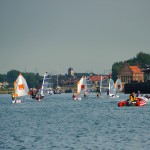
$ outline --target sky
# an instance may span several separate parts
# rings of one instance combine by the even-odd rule
[[[66,74],[69,67],[72,67],[76,73],[86,72],[88,73],[93,72],[98,74],[110,72],[114,63],[127,60],[133,58],[140,52],[150,54],[150,1],[148,0],[0,0],[0,74],[7,74],[8,71],[13,70],[17,70],[23,72],[27,72],[40,73],[42,76],[46,71],[55,74]]]

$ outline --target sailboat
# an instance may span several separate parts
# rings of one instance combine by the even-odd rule
[[[26,81],[24,77],[23,77],[21,73],[20,73],[18,77],[14,83],[14,100],[13,98],[12,103],[21,103],[21,100],[17,99],[19,97],[23,96],[30,95],[29,89]]]
[[[122,83],[120,78],[119,77],[116,81],[115,86],[116,93],[117,91],[118,93],[122,91],[122,87],[123,89]]]
[[[86,76],[83,76],[79,81],[78,83],[77,81],[77,95],[76,93],[77,96],[74,95],[76,94],[73,94],[73,99],[76,100],[81,100],[81,99],[80,95],[84,94],[84,97],[86,93],[84,92],[87,92],[87,83]]]
[[[49,92],[47,91],[49,86],[50,86],[50,77],[49,73],[46,72],[44,75],[42,83],[41,88],[39,88],[39,90],[37,92],[37,96],[35,97],[37,101],[38,99],[39,101],[44,98],[45,94]]]
[[[116,92],[113,79],[111,78],[102,79],[102,75],[101,74],[100,88],[100,93],[103,94],[101,93],[106,93],[107,91],[107,95],[111,97],[118,97],[120,96],[116,95]]]
[[[50,74],[49,81],[49,86],[47,88],[47,93],[50,95],[54,94],[53,88],[52,87],[53,83],[52,82],[52,78]]]
[[[86,92],[88,95],[93,92],[93,85],[91,79],[90,81],[90,77],[87,77],[86,79],[86,83],[87,87]]]
[[[116,91],[113,79],[110,78],[109,81],[109,96],[115,98],[119,97],[119,95],[116,95]]]
[[[109,79],[108,78],[104,79],[103,78],[101,74],[100,87],[100,94],[106,93],[109,88]]]

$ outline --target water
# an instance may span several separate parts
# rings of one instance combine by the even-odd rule
[[[0,95],[0,150],[136,150],[150,150],[150,103],[147,103],[147,105],[142,107],[123,107],[121,108],[117,106],[118,101],[125,99],[129,96],[121,93],[120,98],[99,98],[93,97],[79,101],[75,101],[71,99],[72,94],[59,94],[57,95],[47,96],[43,101],[39,102],[33,100],[29,98],[22,98],[22,104],[11,104],[11,99],[10,95]]]

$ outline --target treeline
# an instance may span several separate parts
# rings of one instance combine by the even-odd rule
[[[123,62],[124,61],[119,62],[115,62],[112,66],[112,77],[114,80],[115,81],[116,81],[118,74],[122,68],[122,67],[124,63],[125,62],[127,62],[129,65],[134,66],[138,65],[142,68],[145,68],[146,63],[147,65],[150,64],[150,54],[147,54],[143,52],[139,52],[136,56],[137,57],[132,58]]]
[[[29,87],[34,87],[36,88],[40,86],[40,83],[42,83],[42,78],[44,77],[40,76],[37,72],[37,74],[33,73],[27,73],[21,72],[17,70],[12,70],[8,72],[6,73],[8,74],[0,74],[0,82],[7,82],[9,83],[8,88],[11,87],[13,87],[14,82],[17,78],[20,73],[22,73],[22,74],[26,80],[28,84]]]
[[[23,75],[26,80],[28,84],[29,88],[39,88],[41,85],[43,80],[43,76],[40,76],[39,73],[33,73],[25,72],[21,72],[17,70],[10,70],[12,71],[8,71],[7,74],[0,74],[0,82],[8,82],[9,85],[5,88],[8,88],[13,87],[14,82],[17,78],[20,73]],[[67,85],[72,85],[76,84],[77,81],[83,76],[90,76],[91,73],[75,73],[75,77],[70,76],[66,74],[64,75],[55,75],[51,75],[51,79],[52,87],[55,88],[56,88],[57,84],[57,76],[58,76],[59,80],[58,78],[58,84],[59,86],[63,86],[64,82]],[[95,75],[94,73],[91,74]]]
[[[12,70],[8,72],[6,73],[8,74],[0,74],[0,82],[7,82],[9,83],[8,88],[11,87],[13,87],[13,84],[17,77],[18,77],[19,73],[22,73],[27,82],[29,87],[31,88],[36,87],[34,88],[39,88],[42,82],[43,78],[43,76],[40,76],[39,73],[25,72],[21,72],[17,70]],[[83,76],[90,76],[92,74],[92,75],[96,75],[96,74],[91,72],[91,73],[75,73],[75,77],[70,76],[66,74],[64,75],[59,75],[58,78],[59,78],[58,82],[59,86],[63,86],[64,84],[68,85],[72,84],[71,85],[77,84],[75,83]],[[146,54],[146,53],[141,52],[137,54],[136,57],[130,59],[126,61],[129,65],[139,65],[142,67],[140,68],[145,68],[146,63],[147,64],[150,64],[150,54]],[[112,66],[112,77],[114,81],[116,81],[118,74],[122,67],[125,61],[124,62],[122,61],[120,62],[115,62]],[[57,85],[57,75],[51,75],[51,81],[53,85],[53,87],[54,89]]]

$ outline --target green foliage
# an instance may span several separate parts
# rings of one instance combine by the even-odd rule
[[[29,87],[31,88],[35,87],[33,88],[37,88],[41,85],[42,81],[42,76],[41,76],[37,73],[38,74],[30,73],[23,73],[23,75],[26,80]]]
[[[7,73],[7,82],[8,82],[10,87],[13,87],[13,84],[16,79],[18,76],[20,72],[21,71],[16,70],[12,70],[8,72]]]
[[[121,69],[123,65],[123,62],[117,62],[113,64],[112,67],[112,77],[114,81],[116,81],[118,77],[117,77],[119,72]]]
[[[140,65],[141,68],[144,68],[146,64],[150,64],[150,54],[142,53],[144,52],[140,52],[136,55],[137,56],[126,61],[130,66],[139,65]],[[122,62],[115,62],[112,66],[112,77],[114,80],[115,82],[116,80],[119,72],[120,72],[124,62],[120,61]]]
[[[37,73],[38,74],[30,73],[22,73],[22,74],[26,80],[29,87],[30,88],[34,88],[32,87],[36,88],[39,88],[40,84],[41,85],[43,77],[41,76]],[[8,81],[7,82],[9,83],[9,87],[13,87],[14,86],[14,82],[17,78],[18,76],[21,72],[17,70],[12,70],[8,72],[7,71],[7,75],[4,75],[0,74],[0,82]]]
[[[145,64],[150,64],[150,54],[146,54],[142,52],[141,52],[139,53],[138,53],[136,57],[138,61],[138,62],[143,69],[145,66]]]
[[[7,81],[7,77],[4,73],[4,75],[0,74],[0,82],[4,82]]]

